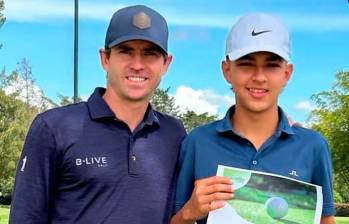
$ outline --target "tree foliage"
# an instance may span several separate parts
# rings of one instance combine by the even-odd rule
[[[317,105],[317,109],[313,110],[310,117],[310,120],[314,129],[322,133],[328,141],[331,151],[333,163],[335,181],[334,182],[334,187],[344,201],[349,202],[349,158],[348,154],[349,144],[349,71],[341,71],[336,74],[335,82],[331,90],[321,92],[312,96],[312,98]]]
[[[3,25],[6,19],[2,13],[1,13],[4,9],[5,8],[5,4],[3,0],[0,0],[0,27]]]
[[[6,95],[4,91],[0,89],[0,158],[0,192],[3,194],[9,194],[11,190],[13,182],[17,160],[18,160],[23,144],[27,130],[31,121],[33,117],[37,111],[33,108],[29,111],[25,103],[17,99],[13,96]]]
[[[25,102],[28,108],[30,105],[30,99],[33,98],[34,94],[35,94],[32,89],[32,85],[33,86],[35,81],[32,72],[32,68],[29,64],[28,60],[25,58],[23,58],[17,65],[16,73],[18,74],[20,78],[24,80],[24,85],[22,85],[22,92],[24,92]]]
[[[207,112],[200,114],[198,114],[193,111],[187,111],[181,115],[181,119],[185,127],[188,132],[195,128],[199,126],[213,121],[217,119],[217,116],[209,116]]]
[[[198,114],[193,111],[189,111],[182,113],[180,112],[179,108],[175,103],[174,97],[169,95],[169,88],[165,89],[158,89],[160,88],[156,89],[152,97],[151,102],[154,107],[156,110],[176,117],[182,120],[183,123],[185,128],[186,128],[187,132],[191,131],[192,129],[200,125],[213,121],[218,117],[214,116],[211,116],[206,113]]]
[[[20,75],[21,70],[19,69],[14,70],[10,75],[6,75],[4,68],[0,74],[0,151],[0,192],[5,195],[10,193],[12,188],[17,161],[20,155],[26,134],[29,126],[33,118],[39,111],[40,107],[29,104],[29,99],[33,95],[28,95],[29,91],[29,84],[26,82],[21,82]],[[28,83],[34,84],[32,80],[28,75]],[[21,97],[22,93],[24,93],[25,97]]]
[[[45,96],[43,90],[36,86],[34,77],[32,73],[31,67],[27,59],[23,58],[20,62],[18,62],[15,70],[10,73],[12,74],[6,75],[4,68],[0,74],[0,85],[1,89],[5,91],[6,94],[10,94],[17,99],[19,99],[25,102],[27,110],[31,110],[32,107],[36,107],[41,112],[53,107],[57,106],[52,100]]]
[[[58,94],[59,99],[60,101],[58,105],[56,106],[60,105],[58,106],[66,106],[66,105],[74,103],[74,97],[71,97],[60,94]],[[80,98],[79,96],[77,99],[77,102],[81,102],[82,100],[81,96]]]
[[[2,0],[0,0],[0,28],[4,23],[6,19],[4,16],[1,12],[4,10],[5,6],[4,1]],[[2,46],[2,45],[0,42],[0,50]]]
[[[154,93],[151,100],[152,105],[154,106],[156,110],[176,117],[179,117],[179,110],[178,106],[176,106],[174,99],[174,97],[170,96],[168,92],[169,92],[169,88],[165,89],[163,89],[157,88],[154,92]]]

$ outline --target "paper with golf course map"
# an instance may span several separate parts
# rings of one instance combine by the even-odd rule
[[[281,223],[288,224],[319,224],[321,216],[323,200],[322,195],[322,188],[319,186],[303,182],[286,177],[269,173],[260,172],[218,165],[217,175],[231,178],[234,185],[234,198],[227,203],[223,208],[210,212],[208,217],[207,224],[277,224]]]

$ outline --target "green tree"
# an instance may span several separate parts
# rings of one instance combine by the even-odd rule
[[[217,116],[216,115],[212,116],[208,115],[208,113],[207,112],[200,114],[198,114],[193,111],[191,111],[189,110],[181,115],[181,119],[187,132],[189,132],[196,127],[216,120],[217,118]]]
[[[21,152],[25,137],[29,126],[34,116],[40,111],[41,107],[40,105],[33,106],[28,102],[33,95],[29,95],[33,90],[32,86],[34,82],[30,75],[31,75],[30,67],[24,59],[22,64],[24,67],[19,66],[18,68],[9,75],[4,74],[6,73],[4,68],[0,74],[0,192],[3,194],[9,194],[12,189],[16,165]],[[24,72],[27,73],[22,77],[27,78],[27,81],[20,77],[20,73]],[[7,95],[5,92],[7,89]]]
[[[4,1],[2,0],[0,0],[0,27],[3,25],[6,19],[2,13],[1,13],[4,9],[5,8]],[[0,49],[2,48],[2,44],[0,42]]]
[[[0,88],[3,89],[6,85],[7,78],[6,74],[5,70],[6,71],[5,67],[4,66],[0,74]]]
[[[43,90],[36,86],[34,77],[32,73],[31,67],[27,59],[23,58],[20,62],[17,63],[17,67],[10,75],[6,75],[4,67],[0,75],[0,88],[4,90],[8,94],[17,98],[25,102],[28,110],[30,110],[34,105],[41,112],[53,107],[57,106],[52,100],[45,96]]]
[[[28,60],[25,58],[24,58],[19,62],[17,63],[17,67],[16,71],[20,78],[19,80],[17,76],[17,83],[21,78],[24,82],[22,86],[21,84],[21,92],[24,92],[25,102],[28,108],[30,106],[30,102],[33,97],[35,97],[35,93],[33,90],[34,83],[35,81],[32,72],[32,68],[29,64]]]
[[[341,71],[336,74],[335,82],[330,91],[324,91],[314,95],[312,97],[317,106],[317,108],[311,112],[310,120],[314,129],[317,130],[325,136],[330,146],[333,163],[334,173],[334,190],[339,193],[341,197],[344,201],[349,202],[349,158],[348,154],[349,144],[349,71]]]
[[[27,130],[32,119],[36,112],[35,108],[28,109],[25,103],[21,101],[10,95],[6,95],[4,91],[0,89],[0,158],[0,192],[3,194],[9,194],[12,188],[16,166],[23,144]]]
[[[6,19],[2,13],[1,13],[4,9],[5,8],[5,4],[3,0],[0,0],[0,27],[3,25]]]
[[[164,89],[157,88],[154,92],[154,93],[151,100],[152,105],[154,106],[156,110],[176,117],[179,117],[179,107],[175,104],[174,97],[170,96],[169,93],[168,94],[170,88]]]
[[[74,98],[72,97],[67,96],[60,94],[58,94],[58,97],[60,101],[58,105],[56,106],[64,106],[69,104],[73,104],[74,102]],[[77,102],[81,102],[82,100],[81,96],[80,98],[79,96],[77,99]]]
[[[211,116],[206,113],[198,114],[193,111],[188,111],[184,113],[180,113],[179,108],[175,103],[174,97],[170,96],[169,93],[169,88],[165,89],[163,89],[157,88],[154,93],[152,97],[151,102],[155,109],[158,111],[177,117],[181,119],[185,127],[188,132],[192,130],[194,128],[198,126],[206,123],[211,122],[217,119],[217,116]]]

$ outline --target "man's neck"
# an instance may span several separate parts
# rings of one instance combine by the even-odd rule
[[[103,98],[115,115],[118,119],[126,123],[132,132],[134,131],[134,130],[143,119],[147,109],[149,102],[147,101],[138,101],[140,102],[134,101],[126,100],[116,96],[113,91],[106,91],[106,92],[103,96]]]
[[[239,107],[235,107],[235,112],[232,117],[231,120],[235,130],[240,134],[251,142],[258,151],[261,146],[275,131],[277,127],[278,123],[278,111],[277,107],[269,110],[257,113],[250,111],[243,110]]]

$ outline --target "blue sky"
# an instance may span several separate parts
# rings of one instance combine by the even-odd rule
[[[215,1],[193,0],[156,0],[138,1],[116,0],[80,0],[79,93],[83,98],[87,98],[96,86],[105,86],[105,75],[99,64],[98,49],[103,46],[106,27],[113,12],[122,7],[135,4],[145,4],[157,10],[167,19],[170,31],[169,50],[174,58],[168,73],[162,80],[161,87],[165,88],[170,87],[170,92],[182,109],[189,107],[199,113],[206,112],[222,115],[233,101],[234,97],[224,79],[220,70],[220,64],[224,56],[225,39],[230,27],[242,15],[249,12],[268,12],[280,17],[290,29],[292,41],[292,59],[295,69],[290,82],[281,95],[279,103],[294,120],[304,122],[313,106],[310,98],[312,94],[331,89],[335,73],[341,70],[349,70],[349,4],[347,0],[304,0],[300,1],[288,0],[219,0]],[[7,73],[11,72],[23,57],[28,59],[38,86],[43,89],[46,95],[55,100],[58,94],[73,95],[73,20],[74,6],[72,0],[5,0],[5,14],[7,21],[0,30],[0,43],[4,44],[0,52],[0,68],[5,66]]]

